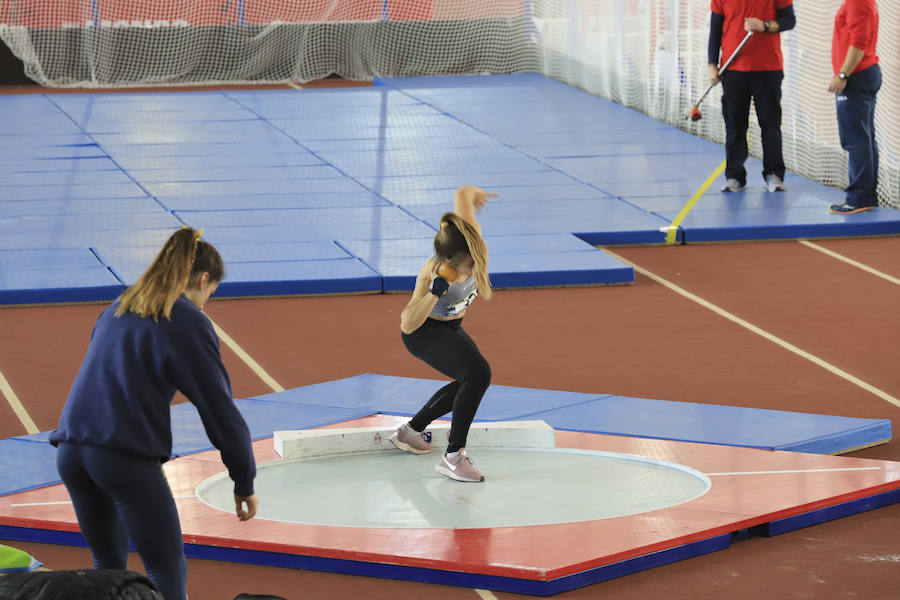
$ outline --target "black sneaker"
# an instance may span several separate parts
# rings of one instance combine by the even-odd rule
[[[844,203],[843,204],[830,206],[830,213],[835,214],[851,214],[869,212],[875,207],[869,206],[854,207]]]

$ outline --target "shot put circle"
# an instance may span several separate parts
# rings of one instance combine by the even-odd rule
[[[260,503],[257,518],[290,523],[343,527],[456,529],[530,526],[589,521],[639,514],[675,506],[698,498],[710,490],[710,481],[704,474],[683,465],[632,455],[573,449],[498,449],[472,448],[469,453],[475,465],[487,476],[484,483],[462,483],[448,479],[433,471],[440,454],[414,455],[389,451],[324,456],[310,459],[282,460],[259,464],[255,487]],[[234,513],[233,484],[225,472],[204,480],[196,489],[196,496],[208,506],[227,512]]]

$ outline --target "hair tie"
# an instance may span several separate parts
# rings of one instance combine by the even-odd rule
[[[442,229],[448,227],[449,223],[446,221],[441,221],[441,225],[440,223]]]
[[[205,228],[201,228],[199,231],[195,231],[195,242],[200,240],[205,230]],[[186,224],[182,225],[182,229],[188,229],[192,230],[193,228]]]

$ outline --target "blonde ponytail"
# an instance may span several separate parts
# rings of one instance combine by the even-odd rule
[[[217,251],[209,244],[200,240],[200,232],[188,227],[184,227],[171,235],[155,259],[135,284],[127,289],[119,298],[119,304],[115,312],[116,316],[131,313],[156,320],[161,316],[171,320],[171,313],[174,303],[187,287],[193,274],[198,271],[208,271],[211,280],[220,281],[224,275],[224,268]],[[206,258],[204,266],[197,264],[201,254]]]
[[[456,260],[462,252],[472,257],[474,265],[473,274],[477,282],[479,295],[486,299],[490,299],[492,295],[492,290],[487,268],[488,254],[484,240],[476,228],[454,212],[447,212],[441,218],[441,228],[435,238],[434,244],[436,256],[440,259]]]

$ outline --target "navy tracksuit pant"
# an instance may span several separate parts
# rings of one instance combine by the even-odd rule
[[[879,160],[877,143],[875,137],[874,120],[876,96],[882,82],[881,68],[876,64],[864,70],[854,73],[847,78],[847,84],[842,93],[836,95],[836,109],[841,147],[849,153],[849,183],[846,189],[845,203],[854,207],[877,206],[876,192]]]
[[[174,499],[158,461],[103,447],[71,443],[59,443],[57,461],[58,471],[71,497],[81,531],[91,549],[94,569],[126,569],[130,539],[143,561],[148,576],[167,600],[184,600],[186,596],[187,565],[184,553],[181,528]]]

